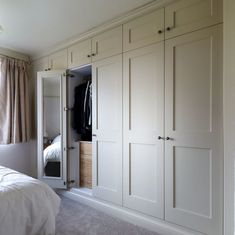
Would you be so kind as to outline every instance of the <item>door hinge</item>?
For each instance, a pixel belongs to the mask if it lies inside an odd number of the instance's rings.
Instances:
[[[75,183],[75,180],[69,180],[67,182],[63,182],[65,183],[63,184],[68,186]]]
[[[72,150],[76,148],[72,146],[71,146],[66,148],[68,149],[66,150]]]
[[[64,111],[72,111],[74,109],[72,108],[64,107]]]
[[[73,74],[67,73],[66,76],[67,77],[73,78],[75,76]]]
[[[72,146],[70,147],[64,147],[64,151],[72,150],[76,148]]]

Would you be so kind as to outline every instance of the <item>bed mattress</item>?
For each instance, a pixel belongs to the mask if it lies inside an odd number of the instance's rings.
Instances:
[[[59,211],[60,199],[54,191],[47,185],[40,181],[5,167],[0,166],[0,235],[50,235],[55,234],[55,217]]]

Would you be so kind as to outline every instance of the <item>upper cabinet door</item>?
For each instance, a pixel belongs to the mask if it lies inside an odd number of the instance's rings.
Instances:
[[[36,78],[37,76],[37,72],[40,71],[46,71],[49,67],[49,62],[48,57],[43,57],[43,58],[33,61],[33,71],[36,72],[35,75]]]
[[[215,26],[177,37],[166,41],[165,52],[165,136],[166,136],[165,147],[165,219],[176,224],[191,228],[204,234],[217,235],[222,234],[223,177],[223,163],[222,110],[222,45],[222,26]]]
[[[92,61],[95,61],[115,55],[122,53],[122,26],[120,26],[113,29],[107,31],[97,36],[92,39]]]
[[[123,158],[124,174],[123,183],[124,187],[123,196],[123,202],[124,206],[155,217],[164,218],[164,179],[163,175],[164,171],[164,142],[163,138],[164,134],[164,41],[159,43],[125,53],[123,62],[124,84],[123,104],[124,108],[123,123],[124,130],[123,137]]]
[[[165,35],[166,39],[170,38],[205,27],[206,27],[222,22],[222,0],[180,0],[175,3],[170,5],[165,8]]]
[[[91,39],[87,39],[87,40],[80,42],[68,48],[68,68],[71,68],[80,67],[91,63]]]
[[[145,46],[160,41],[164,40],[164,9],[159,9],[157,10],[144,16],[138,18],[127,23],[123,25],[123,46],[124,52],[130,50]]]
[[[93,129],[92,127],[93,139],[92,138],[93,145],[92,163],[93,173],[92,171],[93,179],[93,195],[101,199],[120,205],[122,204],[122,55],[118,55],[113,57],[96,62],[92,65],[92,96],[95,97],[92,101],[92,121]]]
[[[50,70],[65,69],[67,69],[67,49],[66,49],[59,51],[49,56],[49,66]]]

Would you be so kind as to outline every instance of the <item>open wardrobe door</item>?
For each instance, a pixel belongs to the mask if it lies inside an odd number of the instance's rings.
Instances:
[[[67,120],[66,93],[66,70],[58,70],[54,71],[38,72],[37,77],[37,120],[38,160],[38,178],[53,188],[63,189],[67,188],[67,135],[66,124]]]

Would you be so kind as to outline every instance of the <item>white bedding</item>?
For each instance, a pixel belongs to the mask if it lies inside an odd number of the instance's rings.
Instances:
[[[44,156],[44,164],[45,166],[48,161],[50,161],[56,162],[60,161],[61,157],[61,142],[57,142],[53,143],[46,148],[45,148],[43,152]]]
[[[50,187],[40,181],[5,167],[0,166],[0,235],[50,235],[55,234],[55,217],[59,211],[60,199]]]

